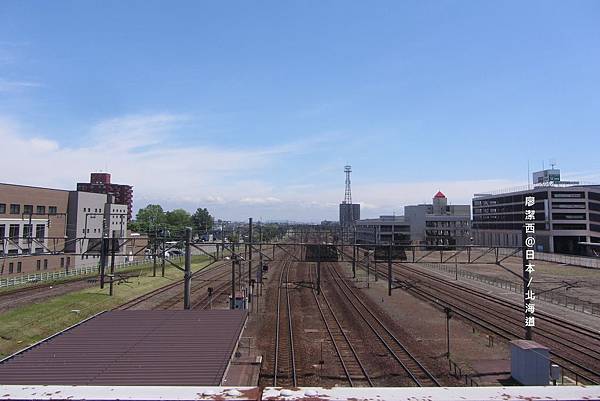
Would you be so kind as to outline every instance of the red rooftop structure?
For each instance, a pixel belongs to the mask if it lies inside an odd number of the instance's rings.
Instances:
[[[77,191],[99,193],[106,194],[110,194],[114,196],[114,203],[119,204],[126,204],[128,207],[128,221],[131,221],[132,216],[133,196],[133,189],[132,185],[116,184],[111,183],[111,177],[110,173],[91,173],[90,183],[77,183]]]

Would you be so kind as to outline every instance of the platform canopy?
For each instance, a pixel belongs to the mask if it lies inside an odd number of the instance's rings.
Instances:
[[[209,386],[219,386],[236,346],[247,317],[246,311],[235,310],[185,311],[160,311],[116,311],[106,312],[58,334],[4,360],[0,364],[0,380],[1,384],[82,385]]]

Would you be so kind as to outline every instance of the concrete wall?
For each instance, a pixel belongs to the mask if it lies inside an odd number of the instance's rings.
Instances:
[[[419,205],[404,206],[404,211],[405,219],[410,223],[411,231],[411,240],[420,242],[425,240],[425,227],[426,221],[425,216],[430,210],[432,206],[425,204]]]

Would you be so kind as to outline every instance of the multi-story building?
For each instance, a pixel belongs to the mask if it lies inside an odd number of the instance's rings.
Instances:
[[[104,238],[122,238],[126,236],[127,230],[127,205],[114,204],[112,195],[74,191],[69,193],[68,222],[69,220],[68,236],[71,240],[66,251],[76,254],[76,267],[93,266],[98,264],[101,251],[101,239],[104,233]],[[125,260],[125,256],[117,256],[115,262],[119,263]],[[123,253],[122,250],[116,250],[116,253]]]
[[[360,220],[360,204],[352,203],[340,203],[339,206],[339,222],[342,227],[352,226],[358,220]]]
[[[108,173],[91,173],[90,183],[77,183],[77,191],[90,192],[106,194],[110,194],[114,196],[114,203],[127,205],[127,220],[131,222],[133,205],[133,187],[129,185],[111,183],[111,175]]]
[[[67,219],[68,191],[0,183],[0,258],[0,275],[51,270],[61,266],[65,268],[75,262],[69,257],[54,255],[53,253],[64,248],[66,235]]]
[[[356,236],[357,243],[370,244],[389,244],[400,245],[410,243],[410,233],[411,231],[409,223],[405,220],[403,216],[380,216],[380,218],[359,220],[355,222]]]
[[[475,245],[517,247],[522,245],[521,231],[524,224],[525,197],[531,195],[535,196],[536,247],[538,251],[569,254],[585,255],[584,243],[600,243],[600,185],[581,185],[576,182],[568,182],[560,181],[560,171],[552,169],[552,179],[545,179],[543,172],[534,173],[534,183],[530,189],[526,187],[515,190],[490,194],[476,194],[473,199],[473,222],[472,231]]]
[[[106,222],[106,237],[124,237],[127,229],[127,205],[119,205],[109,202],[110,195],[26,186],[0,183],[0,276],[62,270],[97,265],[99,261],[99,254],[92,245],[101,239],[103,223]],[[122,256],[115,261],[122,262]]]
[[[448,201],[445,195],[439,190],[433,198],[432,204],[425,204],[406,206],[404,209],[405,219],[410,224],[411,232],[411,240],[417,243],[429,245],[466,245],[471,244],[471,235],[470,231],[471,219],[471,210],[470,205],[448,205]]]

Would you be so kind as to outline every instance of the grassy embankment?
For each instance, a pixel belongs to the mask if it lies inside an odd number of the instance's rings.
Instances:
[[[152,268],[139,269],[135,270],[138,274],[129,278],[129,282],[114,286],[114,296],[110,297],[108,293],[108,285],[102,290],[97,286],[47,299],[42,302],[21,306],[0,314],[0,359],[28,346],[99,312],[111,309],[127,301],[182,278],[183,273],[167,263],[165,277],[160,277],[160,266],[157,272],[158,277],[152,277]],[[210,263],[211,259],[206,256],[193,256],[192,261],[192,270],[196,271],[202,269]],[[127,270],[123,269],[120,273]]]

